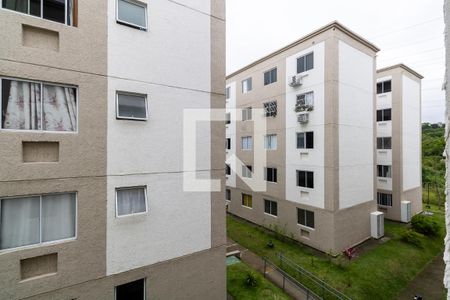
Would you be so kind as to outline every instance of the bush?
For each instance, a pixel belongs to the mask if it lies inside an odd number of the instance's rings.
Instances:
[[[413,217],[411,223],[413,229],[417,232],[427,236],[438,236],[440,232],[440,227],[438,223],[437,222],[422,214]]]
[[[258,278],[256,274],[252,271],[248,271],[245,280],[245,285],[250,288],[254,288],[254,287],[258,286]]]
[[[413,245],[417,247],[422,248],[422,242],[421,237],[422,239],[423,235],[419,233],[412,230],[404,230],[400,235],[400,239],[405,242]]]

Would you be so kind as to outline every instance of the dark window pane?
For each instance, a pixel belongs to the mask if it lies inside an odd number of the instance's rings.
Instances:
[[[390,121],[391,119],[391,109],[385,109],[384,112],[384,116],[383,120],[386,121]]]
[[[306,71],[312,69],[313,69],[314,65],[313,53],[311,53],[306,56]]]
[[[231,190],[230,189],[226,189],[226,200],[231,200]]]
[[[24,13],[28,13],[28,0],[3,0],[3,8],[4,8]]]
[[[377,122],[379,122],[383,120],[383,111],[381,110],[377,110]]]
[[[383,149],[383,142],[382,138],[377,138],[377,149]]]
[[[377,172],[378,176],[377,174],[378,177],[382,177],[382,166],[381,165],[377,165]]]
[[[270,84],[270,72],[266,72],[265,74],[264,72],[264,85],[266,85]]]
[[[122,94],[118,94],[118,117],[129,118],[144,119],[147,117],[146,112],[146,100],[145,96],[140,95]]]
[[[272,79],[272,83],[275,82],[277,82],[277,69],[274,69],[270,72],[272,72],[272,76],[271,74],[272,78],[270,79]]]
[[[304,225],[306,224],[305,217],[305,210],[301,209],[297,209],[298,220],[298,224]]]
[[[304,211],[306,212],[306,226],[311,227],[309,228],[314,228],[314,212],[310,211],[306,211],[308,210]]]
[[[277,169],[273,169],[273,182],[277,182]]]
[[[145,295],[145,279],[142,279],[122,285],[116,287],[116,300],[143,300]]]
[[[391,81],[389,80],[390,81],[385,81],[384,83],[384,87],[383,91],[384,93],[389,92],[391,92]]]
[[[388,138],[384,138],[384,149],[391,149],[391,139],[389,136]]]
[[[382,89],[382,83],[380,82],[381,83],[377,83],[377,94],[381,94],[383,92]]]
[[[272,209],[272,213],[271,211],[272,215],[273,215],[277,216],[277,202],[271,202],[272,207],[271,207]]]
[[[313,172],[306,172],[307,176],[307,187],[310,188],[314,188],[314,176]]]
[[[61,23],[65,23],[65,0],[43,0],[43,18],[46,19]]]
[[[31,15],[40,17],[41,15],[41,9],[40,0],[30,0],[30,13]]]
[[[304,72],[305,68],[305,57],[301,57],[297,59],[297,73],[299,73]]]
[[[231,169],[229,165],[227,163],[226,168],[226,175],[231,175]]]
[[[298,181],[298,186],[305,187],[306,187],[306,172],[302,171],[297,171]]]
[[[314,147],[314,133],[312,132],[306,132],[306,148],[311,149],[315,148]]]
[[[271,214],[270,213],[270,201],[266,200],[264,201],[265,203],[265,213]]]
[[[300,149],[304,149],[305,147],[304,138],[305,134],[303,133],[297,133],[297,148]]]

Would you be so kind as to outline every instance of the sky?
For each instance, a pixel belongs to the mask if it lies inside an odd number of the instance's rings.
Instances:
[[[443,0],[379,0],[375,1],[359,0],[314,0],[310,1],[294,0],[226,0],[227,10],[226,24],[227,34],[227,74],[229,74],[335,20],[374,44],[382,50],[377,54],[377,69],[400,63],[404,63],[425,77],[422,81],[422,122],[444,122],[445,106],[445,95],[442,89],[445,67]]]

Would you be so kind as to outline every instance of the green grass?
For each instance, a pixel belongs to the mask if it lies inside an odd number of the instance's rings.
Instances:
[[[255,271],[245,264],[241,262],[227,267],[227,290],[230,295],[232,295],[235,300],[284,300],[292,299],[279,288],[266,279],[259,273]],[[258,281],[258,285],[255,287],[246,287],[245,282],[246,276],[248,272],[254,272]]]
[[[229,237],[260,256],[265,256],[277,263],[276,254],[280,251],[296,263],[312,272],[334,287],[353,299],[394,299],[416,275],[439,253],[443,251],[444,221],[443,211],[435,213],[431,218],[436,219],[442,226],[440,236],[435,238],[423,237],[422,241],[423,249],[400,240],[400,235],[407,225],[385,221],[385,235],[391,239],[385,243],[374,245],[373,248],[362,251],[355,260],[350,263],[341,258],[333,258],[298,243],[282,237],[267,230],[231,216],[227,216],[227,233]],[[275,245],[274,249],[270,249],[265,246],[270,239]]]

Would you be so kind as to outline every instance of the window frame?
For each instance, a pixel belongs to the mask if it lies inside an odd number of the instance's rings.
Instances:
[[[378,95],[387,93],[392,92],[392,79],[388,79],[388,80],[381,81],[376,83],[376,94]],[[385,91],[385,84],[386,82],[390,82],[390,89],[389,91]],[[382,92],[378,93],[378,85],[381,84],[381,91]]]
[[[242,206],[249,209],[253,209],[253,198],[251,194],[243,193],[241,193],[241,206]],[[251,206],[248,206],[248,200],[246,204],[244,204],[245,202],[244,200],[245,196],[249,196],[251,201]]]
[[[231,165],[226,163],[225,166],[225,175],[227,176],[231,175]]]
[[[229,85],[227,88],[226,86],[225,93],[225,99],[228,100],[231,98],[231,88]]]
[[[143,121],[147,121],[148,119],[148,96],[147,94],[143,94],[131,92],[129,92],[121,90],[117,90],[116,93],[116,119],[119,120],[126,120]],[[145,101],[145,118],[127,117],[119,116],[119,95],[130,96],[143,96]]]
[[[136,186],[132,186],[116,187],[115,190],[115,212],[116,218],[124,218],[137,216],[142,215],[144,215],[148,213],[148,200],[147,189],[147,185],[140,185]],[[121,215],[118,214],[118,194],[117,192],[121,190],[125,190],[140,189],[138,188],[143,188],[144,190],[145,210],[144,212],[134,213],[129,214]]]
[[[231,138],[226,138],[226,150],[231,150]]]
[[[241,138],[241,151],[252,151],[253,149],[253,137],[251,136],[244,136],[242,137]],[[243,140],[246,139],[250,139],[251,141],[252,147],[248,148],[244,148],[243,145],[244,145]],[[247,147],[248,145],[248,140],[247,142]]]
[[[315,212],[310,210],[299,208],[297,206],[297,225],[308,228],[309,229],[315,230],[315,223],[316,225],[315,218]],[[313,227],[308,226],[308,220],[307,215],[308,211],[310,213],[312,213],[313,218],[312,223],[313,221]],[[303,212],[305,223],[305,224],[300,223],[300,213],[303,211]]]
[[[134,0],[115,0],[116,4],[116,23],[119,24],[125,25],[143,31],[147,31],[148,29],[148,17],[147,4],[143,2]],[[119,1],[122,1],[130,3],[144,8],[145,16],[145,27],[141,27],[140,25],[135,24],[125,21],[119,19],[119,10],[118,5],[119,7]]]
[[[382,178],[392,178],[392,166],[390,165],[378,165],[377,163],[377,177]],[[380,169],[381,171],[381,176],[380,173]],[[391,176],[386,176],[389,175]]]
[[[31,80],[20,78],[10,77],[4,76],[0,76],[0,131],[15,132],[45,133],[56,134],[79,134],[79,87],[74,85],[49,82],[45,81]],[[11,129],[3,128],[3,114],[2,81],[4,80],[25,82],[28,83],[40,84],[41,112],[41,129],[34,130],[26,129]],[[60,131],[44,130],[43,127],[44,114],[43,105],[43,85],[51,85],[66,88],[71,88],[75,89],[76,93],[75,97],[76,105],[76,130],[72,131]]]
[[[253,116],[252,107],[246,107],[242,109],[242,121],[251,121]]]
[[[314,149],[314,131],[306,131],[302,132],[296,132],[296,144],[297,144],[296,148],[299,149],[303,150],[310,149]],[[303,133],[303,141],[304,147],[299,147],[299,136],[302,135]],[[308,141],[311,139],[308,139],[308,134],[312,135],[312,147],[308,147]]]
[[[314,173],[313,171],[301,170],[296,170],[296,183],[297,187],[301,188],[314,189]],[[300,172],[304,172],[305,174],[305,186],[298,185],[300,184]],[[308,178],[308,174],[312,174],[312,187],[310,187],[308,183],[309,183]]]
[[[40,16],[36,16],[31,14],[30,11],[30,1],[28,0],[28,12],[26,13],[6,8],[3,7],[4,0],[0,0],[0,10],[4,10],[15,13],[47,21],[59,24],[70,27],[78,27],[78,24],[75,24],[69,25],[67,20],[68,16],[68,0],[65,0],[64,7],[64,23],[44,18],[43,3],[44,0],[39,0],[40,2]],[[72,18],[72,22],[74,23],[74,19],[78,19],[78,15],[76,18]],[[72,15],[74,10],[73,9],[74,5],[72,8]],[[77,6],[77,11],[79,11],[78,8]]]
[[[252,77],[249,77],[241,81],[241,90],[242,94],[246,94],[252,91],[253,89]],[[244,89],[244,82],[247,82],[247,86],[247,90],[245,92]],[[250,83],[250,88],[248,88],[249,84],[248,83],[249,81]]]
[[[265,199],[264,200],[264,213],[273,217],[278,217],[278,202],[276,201]],[[275,204],[276,210],[276,214],[273,214],[273,204]],[[266,211],[266,203],[269,203],[269,211]]]
[[[377,150],[392,150],[392,137],[377,137]],[[390,139],[390,148],[385,148],[386,143],[385,140],[386,139]],[[383,148],[378,148],[378,144],[380,140],[381,141],[382,147]]]
[[[300,74],[314,69],[314,51],[311,51],[311,52],[304,54],[296,58],[296,64],[297,62],[296,68],[297,74]],[[307,70],[306,63],[306,57],[312,54],[313,61],[312,68],[308,69]],[[300,58],[304,58],[304,66],[305,70],[299,72],[298,63],[299,59],[302,59]]]
[[[384,109],[378,109],[377,112],[377,122],[385,122],[392,121],[392,110],[391,108],[388,108]],[[388,118],[387,120],[385,115],[386,111],[389,111],[389,120]],[[378,115],[380,111],[381,120],[378,119],[379,116]]]
[[[264,149],[269,151],[273,151],[277,150],[278,146],[278,141],[277,134],[266,134],[264,137]],[[269,145],[268,141],[270,136],[270,145],[274,144],[273,143],[273,138],[274,136],[276,141],[276,145],[273,149],[273,147],[266,147]]]
[[[252,179],[253,177],[253,169],[252,165],[242,165],[242,176],[243,178]]]
[[[61,192],[41,194],[35,194],[18,196],[2,197],[0,199],[0,217],[1,215],[1,204],[2,200],[13,199],[19,199],[28,198],[39,197],[40,207],[39,212],[39,238],[40,242],[38,243],[21,246],[10,248],[0,249],[0,253],[4,253],[40,247],[59,244],[77,240],[78,236],[78,192],[74,191],[68,192]],[[44,196],[49,196],[64,195],[67,194],[75,194],[75,222],[74,227],[75,231],[74,233],[74,237],[66,238],[57,240],[42,242],[42,206],[43,208],[42,201]]]
[[[264,170],[264,180],[267,182],[274,183],[278,183],[278,173],[277,168],[273,167],[265,167]],[[271,175],[272,179],[276,179],[274,181],[272,180],[268,180],[269,178],[269,168],[271,171]]]
[[[274,83],[278,82],[278,72],[277,67],[274,67],[270,69],[263,72],[263,80],[264,86],[267,86]],[[266,83],[265,77],[266,73],[269,73],[270,75],[270,82]],[[272,71],[275,71],[276,75],[275,76],[276,78],[274,82],[272,76]]]
[[[231,189],[227,188],[225,190],[225,200],[227,201],[231,201]]]
[[[147,278],[145,277],[146,278],[137,279],[132,281],[117,285],[114,286],[114,300],[117,300],[117,287],[125,285],[133,282],[142,280],[143,282],[143,289],[144,293],[143,298],[142,300],[145,300],[147,295],[146,291],[147,283]]]
[[[392,207],[393,202],[392,199],[392,194],[385,193],[379,192],[377,192],[377,205],[385,207]],[[391,196],[389,200],[388,197],[386,197],[386,204],[382,204],[382,196]],[[390,201],[390,206],[389,204]]]

